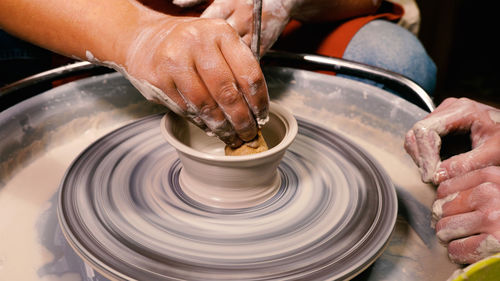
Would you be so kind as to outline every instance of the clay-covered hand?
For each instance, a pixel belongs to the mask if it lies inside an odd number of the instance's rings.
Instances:
[[[436,232],[439,239],[448,245],[449,256],[452,261],[463,264],[472,263],[490,255],[500,252],[500,166],[490,166],[460,175],[442,182],[439,186],[437,192],[438,200],[434,203],[433,210],[434,219],[438,221],[436,225]]]
[[[180,7],[185,8],[195,6],[200,4],[206,2],[206,0],[173,0],[172,3]]]
[[[416,123],[406,136],[405,143],[405,148],[419,168],[423,181],[438,184],[446,180],[484,167],[500,165],[500,110],[490,106],[465,98],[448,98],[438,108],[424,119]],[[471,151],[453,156],[443,161],[440,160],[441,137],[452,132],[470,132],[472,147]]]
[[[170,17],[165,19],[151,21],[141,27],[139,34],[129,48],[125,64],[126,75],[148,100],[165,105],[177,113],[186,117],[208,132],[212,132],[227,144],[233,147],[241,145],[242,141],[248,141],[256,137],[258,124],[266,121],[269,103],[267,88],[259,63],[231,26],[221,19],[207,19]]]
[[[238,33],[246,44],[250,46],[252,34],[253,8],[253,0],[215,0],[203,13],[200,17],[209,18],[218,18],[225,19]],[[263,54],[272,46],[279,36],[290,19],[290,14],[299,1],[295,0],[263,0],[262,4],[261,41],[260,53]]]

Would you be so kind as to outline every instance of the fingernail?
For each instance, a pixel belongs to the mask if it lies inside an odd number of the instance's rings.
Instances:
[[[257,129],[254,121],[253,124],[242,131],[239,135],[240,138],[244,141],[250,141],[254,139],[256,137],[257,133]]]
[[[439,184],[443,181],[447,179],[448,179],[448,174],[447,170],[443,168],[440,168],[435,172],[433,180],[434,184],[438,185]]]
[[[226,133],[228,134],[218,135],[218,136],[225,144],[233,148],[236,148],[242,145],[243,143],[243,142],[236,134],[232,133]]]
[[[244,142],[237,138],[235,139],[229,144],[228,145],[232,148],[236,148],[240,147],[243,143]]]

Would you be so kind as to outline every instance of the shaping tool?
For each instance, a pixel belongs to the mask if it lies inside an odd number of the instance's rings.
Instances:
[[[252,32],[251,49],[253,53],[257,60],[261,59],[260,58],[260,38],[261,30],[262,8],[262,0],[253,0],[253,27]]]

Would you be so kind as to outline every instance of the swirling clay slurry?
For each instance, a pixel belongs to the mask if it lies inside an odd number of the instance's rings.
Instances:
[[[342,276],[376,256],[377,251],[389,238],[396,215],[396,198],[389,181],[359,158],[349,158],[350,153],[356,153],[348,144],[342,141],[336,144],[345,148],[336,150],[334,135],[314,125],[303,123],[299,134],[285,155],[277,171],[280,181],[276,192],[261,203],[246,207],[220,208],[187,195],[181,181],[186,161],[180,162],[177,153],[158,133],[158,120],[156,116],[124,127],[96,143],[71,167],[62,185],[60,205],[60,215],[69,227],[63,227],[82,238],[86,245],[72,245],[79,251],[89,251],[99,256],[91,261],[96,264],[114,264],[117,271],[130,276],[145,276],[139,261],[173,278],[190,275],[193,279],[214,280],[290,276]],[[79,181],[87,177],[89,186]],[[210,180],[210,172],[205,177]]]
[[[73,119],[55,130],[46,133],[43,138],[39,139],[20,151],[16,158],[5,161],[9,167],[8,171],[4,167],[0,176],[6,185],[0,187],[0,235],[1,239],[0,248],[0,280],[10,280],[77,281],[82,279],[80,272],[72,272],[62,266],[56,274],[51,274],[50,267],[46,273],[43,269],[49,264],[56,262],[60,257],[61,252],[51,252],[44,246],[48,241],[41,241],[46,221],[46,212],[55,206],[51,199],[56,193],[65,172],[77,155],[97,139],[112,130],[129,122],[131,117],[138,118],[146,114],[151,114],[151,108],[145,109],[145,102],[131,104],[119,111],[101,112],[90,116]],[[48,107],[39,110],[52,110]],[[31,155],[32,159],[25,155]],[[51,240],[48,244],[53,245]],[[16,168],[11,166],[21,166]]]

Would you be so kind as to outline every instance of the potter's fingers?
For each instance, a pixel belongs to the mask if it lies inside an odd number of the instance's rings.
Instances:
[[[494,212],[497,208],[500,201],[500,182],[499,184],[491,182],[485,182],[476,186],[454,194],[455,195],[449,195],[453,198],[442,205],[442,216],[444,217],[451,216],[463,213],[467,213],[476,210],[480,210],[485,217],[488,217],[489,212]],[[495,221],[497,217],[500,218],[500,211],[497,215],[493,214],[491,218]],[[483,224],[486,228],[488,225],[488,221],[484,221]],[[436,202],[442,200],[447,201],[443,199],[436,200]]]
[[[462,191],[451,194],[443,198],[436,200],[433,205],[433,219],[435,220],[464,213],[468,213],[476,210],[481,212],[486,219],[481,223],[485,227],[490,227],[490,225],[495,225],[499,224],[496,220],[500,216],[500,212],[495,213],[500,201],[500,183],[490,182],[486,181],[476,186],[471,187]],[[489,214],[490,212],[494,213],[490,218]]]
[[[262,125],[267,122],[269,107],[269,97],[267,87],[264,76],[261,70],[259,63],[253,55],[250,49],[238,38],[230,38],[226,37],[221,43],[220,47],[229,66],[236,79],[241,90],[248,105],[259,124]]]
[[[421,166],[421,159],[419,156],[418,146],[417,145],[415,135],[413,130],[409,130],[405,136],[405,138],[404,147],[406,151],[411,157],[415,164],[419,167]]]
[[[173,0],[172,3],[182,8],[186,8],[195,6],[205,2],[207,0]]]
[[[440,110],[436,110],[425,118],[414,125],[413,129],[417,138],[417,142],[419,139],[419,135],[425,136],[431,132],[434,132],[441,136],[445,135],[452,131],[465,131],[469,130],[473,122],[477,120],[477,103],[465,98],[461,98],[454,101],[446,102]],[[416,131],[422,132],[419,134]]]
[[[165,79],[161,82],[159,82],[166,91],[168,98],[168,104],[175,103],[175,105],[166,105],[176,113],[181,116],[183,116],[200,128],[205,131],[208,129],[203,120],[196,115],[192,112],[191,107],[186,101],[185,97],[181,95],[180,91],[175,83],[173,79]]]
[[[494,225],[500,225],[500,214],[499,210],[500,196],[500,183],[489,182],[485,182],[472,189],[472,191],[466,199],[471,208],[481,211],[484,216],[485,220],[483,222],[484,227],[488,227]]]
[[[448,244],[448,252],[450,259],[454,262],[462,264],[470,264],[497,253],[500,252],[500,242],[493,235],[489,234],[481,234],[475,235],[469,237],[456,240],[453,241]]]
[[[481,232],[480,228],[482,221],[482,214],[478,211],[472,212],[456,215],[443,218],[437,222],[436,227],[436,234],[440,241],[447,243],[452,240],[461,238],[477,234]]]
[[[441,137],[453,131],[468,131],[471,127],[478,119],[478,104],[468,99],[463,98],[446,103],[443,109],[435,113],[434,112],[424,119],[416,123],[412,129],[414,132],[420,159],[420,167],[423,181],[437,184],[446,178],[445,175],[436,175],[437,170],[441,164],[440,159]]]
[[[439,106],[431,113],[427,116],[431,116],[437,114],[438,114],[442,111],[449,108],[450,106],[450,105],[454,104],[457,100],[457,98],[451,97],[449,98],[447,98],[439,104]]]
[[[464,213],[468,213],[475,210],[475,205],[471,203],[470,199],[474,189],[472,188],[461,192],[458,192],[444,198],[436,200],[433,206],[433,210],[435,210],[436,204],[442,204],[441,211],[441,215],[440,219],[443,217],[447,217]]]
[[[416,149],[414,149],[418,154],[413,158],[417,158],[417,164],[419,168],[421,175],[422,181],[429,183],[433,181],[433,179],[435,172],[438,168],[441,161],[440,155],[441,143],[441,139],[439,135],[436,131],[429,128],[421,124],[417,123],[412,130],[415,137]]]
[[[452,100],[447,100],[434,111],[416,124],[417,127],[435,131],[441,136],[445,135],[453,131],[467,131],[475,120],[477,119],[476,113],[478,104],[470,99],[464,98]]]
[[[442,102],[440,106],[420,122],[437,131],[441,136],[451,132],[455,132],[462,131],[466,132],[470,130],[473,125],[479,120],[483,119],[484,113],[489,111],[498,112],[499,110],[493,107],[465,98],[456,99],[454,98],[450,98]],[[491,120],[489,121],[494,121],[491,114],[486,118]],[[492,116],[498,116],[494,112]],[[480,126],[485,124],[476,124]]]
[[[253,116],[237,84],[236,79],[222,54],[219,49],[214,47],[202,50],[197,54],[195,54],[196,58],[195,63],[197,72],[199,73],[210,94],[216,102],[238,135],[241,140],[248,141],[254,138],[257,133],[257,127]],[[240,67],[247,67],[242,61]],[[239,43],[239,38],[235,33],[233,37],[237,37]],[[228,34],[225,36],[232,36]]]
[[[458,192],[449,195],[443,198],[442,198],[435,200],[432,206],[432,214],[431,225],[434,229],[437,222],[442,219],[443,215],[443,209],[447,204],[455,199],[459,193]],[[448,213],[447,216],[451,215],[452,214]]]
[[[188,109],[187,105],[184,99],[180,95],[174,82],[170,77],[157,81],[154,81],[154,85],[150,84],[141,83],[135,79],[130,79],[130,81],[141,93],[147,100],[155,103],[160,104],[165,106],[177,114],[185,117]]]
[[[232,1],[222,0],[215,0],[210,6],[206,8],[202,14],[199,16],[202,18],[216,18],[227,19],[234,11],[234,5],[230,2]]]
[[[136,81],[131,79],[132,84],[146,97],[146,99],[152,102],[160,104],[165,106],[177,114],[186,118],[200,128],[206,130],[207,128],[204,122],[197,116],[190,113],[189,107],[184,97],[180,93],[177,88],[173,80],[167,78],[160,82],[155,83],[160,86],[158,87],[151,85],[151,89],[146,91],[143,88],[144,84],[135,85]]]
[[[225,143],[232,146],[237,146],[242,143],[229,123],[226,119],[224,114],[218,106],[216,102],[209,93],[203,82],[197,74],[195,69],[191,67],[177,70],[173,75],[179,93],[187,105],[186,116],[202,129],[205,126]],[[201,119],[204,125],[199,124]]]
[[[227,22],[236,30],[240,37],[242,37],[246,35],[251,33],[251,30],[252,14],[250,9],[248,15],[246,15],[240,11],[236,11],[227,18]],[[249,15],[249,20],[248,18]]]
[[[485,182],[489,182],[500,183],[500,166],[489,166],[484,168],[472,171],[449,179],[445,181],[441,182],[437,190],[437,198],[443,198],[449,195],[454,193],[472,188],[477,186]]]
[[[252,34],[250,33],[245,34],[242,38],[241,38],[245,45],[249,47],[251,46],[251,40]],[[261,54],[262,55],[263,55],[262,51]]]
[[[434,176],[434,183],[438,184],[448,179],[476,170],[489,166],[500,166],[500,138],[491,138],[480,146],[468,152],[453,156],[443,161]]]

